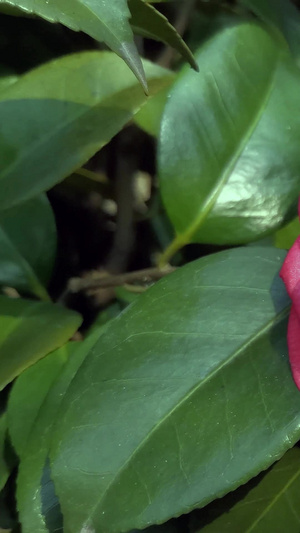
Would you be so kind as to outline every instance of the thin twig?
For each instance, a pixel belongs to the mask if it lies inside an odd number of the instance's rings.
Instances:
[[[68,285],[68,292],[75,293],[83,291],[103,288],[116,287],[134,283],[137,282],[141,285],[143,283],[147,283],[156,281],[176,270],[176,268],[171,266],[167,266],[163,269],[157,268],[157,267],[131,272],[115,275],[103,275],[102,277],[74,278],[70,279]]]

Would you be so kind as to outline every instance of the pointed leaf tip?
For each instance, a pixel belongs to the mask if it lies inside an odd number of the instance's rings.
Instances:
[[[135,45],[133,42],[123,42],[120,48],[120,55],[124,60],[130,68],[135,75],[138,80],[141,84],[144,91],[147,96],[149,91],[144,69],[142,62]]]

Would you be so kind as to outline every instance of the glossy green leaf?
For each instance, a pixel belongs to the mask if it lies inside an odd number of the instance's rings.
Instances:
[[[169,23],[168,19],[153,7],[142,0],[128,0],[129,8],[131,12],[131,18],[130,22],[134,32],[148,38],[161,41],[177,50],[190,64],[195,70],[199,70],[192,53],[174,27]]]
[[[236,244],[248,242],[263,236],[282,224],[299,194],[300,180],[300,157],[298,138],[300,134],[300,114],[294,111],[300,107],[300,73],[284,46],[280,46],[264,28],[253,22],[238,22],[234,19],[230,25],[205,42],[196,55],[201,75],[185,70],[172,88],[165,110],[161,125],[159,167],[161,191],[165,206],[177,234],[173,251],[190,242],[199,242],[221,244]]]
[[[281,32],[287,41],[293,54],[298,62],[299,64],[300,56],[300,16],[299,9],[289,0],[239,0],[240,3],[251,10],[260,18]]]
[[[299,218],[298,216],[290,222],[272,234],[257,241],[248,243],[248,246],[274,246],[280,249],[288,250],[294,244],[295,240],[299,237],[300,233],[300,225]]]
[[[289,311],[289,301],[283,285],[277,274],[286,253],[273,248],[240,248],[209,256],[182,267],[153,286],[117,318],[109,323],[105,332],[83,362],[64,397],[53,434],[50,456],[53,482],[61,505],[67,532],[78,533],[84,527],[96,532],[119,533],[161,522],[205,504],[244,483],[274,462],[300,437],[300,395],[293,382],[287,358],[286,335],[286,321]]]
[[[7,463],[5,457],[5,445],[7,430],[7,424],[6,415],[7,414],[3,413],[0,418],[0,491],[2,490],[5,485],[10,473],[8,464]]]
[[[0,213],[0,284],[13,287],[21,291],[29,292],[44,300],[50,299],[44,286],[48,282],[53,268],[56,252],[56,226],[52,209],[46,196],[42,195],[19,206]]]
[[[103,42],[126,61],[128,65],[142,84],[145,90],[147,90],[147,84],[142,63],[135,45],[131,28],[128,20],[130,15],[126,0],[111,0],[108,2],[102,0],[13,0],[0,0],[0,11],[7,13],[16,8],[26,15],[37,15],[50,22],[60,23],[75,31],[82,31],[88,34],[95,39]]]
[[[190,532],[195,533],[231,533],[235,532],[252,533],[264,533],[268,532],[277,533],[284,531],[291,533],[299,533],[300,513],[299,502],[300,480],[300,449],[296,448],[286,453],[284,457],[266,473],[259,476],[246,485],[221,500],[216,501],[203,511],[203,518],[193,517]]]
[[[12,440],[17,452],[21,459],[19,470],[17,497],[19,512],[23,533],[42,533],[47,532],[48,522],[54,522],[59,519],[59,510],[54,500],[55,509],[52,514],[49,504],[49,491],[52,491],[47,464],[53,421],[65,392],[87,353],[99,338],[105,327],[98,327],[82,342],[69,344],[35,364],[24,372],[16,381],[13,387],[8,406],[8,425]],[[65,366],[67,359],[69,363],[65,371]],[[44,483],[40,483],[43,475]],[[21,411],[20,405],[24,406]]]
[[[27,74],[5,92],[0,93],[0,208],[7,208],[50,188],[84,164],[90,157],[104,145],[131,119],[133,115],[146,101],[146,96],[134,76],[121,59],[111,52],[85,52],[64,57],[36,69]],[[170,84],[170,72],[146,61],[145,67],[151,94]]]
[[[22,299],[12,299],[0,295],[0,390],[29,366],[66,342],[78,328],[81,322],[81,317],[76,313],[66,309],[59,305]]]

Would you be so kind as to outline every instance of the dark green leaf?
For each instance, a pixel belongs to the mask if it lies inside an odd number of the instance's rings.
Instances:
[[[286,335],[286,321],[289,311],[289,301],[282,283],[277,274],[286,253],[273,248],[249,248],[231,250],[209,256],[187,265],[168,276],[152,287],[118,317],[109,323],[105,332],[80,367],[64,397],[53,434],[50,455],[53,481],[62,509],[66,529],[71,533],[77,533],[83,526],[97,532],[114,533],[148,526],[200,507],[244,483],[274,462],[299,438],[300,414],[300,394],[293,382],[287,358]]]
[[[98,327],[82,342],[63,347],[28,369],[18,378],[13,387],[8,406],[8,424],[13,443],[21,459],[19,471],[17,496],[18,506],[23,533],[30,533],[35,532],[46,533],[45,523],[50,520],[56,521],[59,517],[59,509],[54,499],[54,506],[53,513],[50,513],[49,501],[45,492],[45,484],[41,483],[42,476],[48,473],[43,470],[47,464],[53,421],[65,392],[87,353],[99,338],[104,328]],[[70,352],[71,354],[66,372],[64,368]],[[50,479],[47,488],[51,489]]]
[[[32,429],[35,423],[42,405],[45,400],[50,389],[62,370],[70,355],[78,343],[73,342],[69,342],[34,364],[25,370],[18,378],[14,384],[10,396],[8,407],[8,421],[9,431],[13,445],[19,457],[23,457],[25,455],[28,442],[31,436]]]
[[[169,216],[178,234],[171,252],[190,242],[223,243],[242,243],[257,239],[282,224],[299,194],[300,180],[300,155],[298,139],[300,132],[300,114],[294,111],[300,107],[300,72],[290,58],[287,49],[282,47],[259,24],[246,22],[234,22],[204,44],[197,54],[201,75],[185,70],[172,88],[164,113],[161,126],[159,166],[162,196]]]
[[[47,283],[51,275],[56,253],[56,227],[53,212],[46,196],[40,196],[19,206],[0,213],[0,284],[13,287],[21,291],[29,292],[44,300],[50,299],[43,285]]]
[[[146,101],[146,96],[134,76],[119,57],[109,52],[87,52],[64,57],[38,68],[24,76],[7,90],[0,93],[0,208],[7,208],[24,201],[48,189],[78,168],[115,135],[131,118]],[[145,66],[151,94],[170,84],[172,78],[167,70],[146,62]]]
[[[111,0],[107,2],[103,0],[32,0],[0,0],[0,11],[9,13],[16,8],[26,15],[37,15],[50,22],[60,23],[75,31],[82,31],[99,41],[103,41],[115,52],[123,58],[147,91],[147,84],[142,63],[133,40],[133,36],[128,19],[130,14],[127,4],[127,0]],[[19,11],[13,11],[14,15]]]
[[[281,32],[287,41],[293,54],[299,63],[300,57],[300,16],[299,9],[289,0],[239,0],[241,4],[242,4],[251,10],[260,18]]]
[[[53,482],[51,478],[51,472],[49,464],[49,460],[48,459],[41,479],[41,488],[42,512],[47,530],[47,533],[63,533],[63,518],[60,507],[58,499],[55,493],[55,490]]]
[[[261,475],[225,498],[217,501],[203,511],[202,518],[193,517],[191,527],[191,533],[231,533],[235,532],[252,533],[281,533],[286,530],[290,533],[299,533],[300,513],[299,502],[300,480],[300,449],[296,448],[286,453],[284,457],[268,472]]]
[[[77,343],[69,343],[30,367],[18,378],[13,387],[8,406],[8,425],[13,444],[21,460],[18,483],[18,508],[23,530],[40,532],[45,531],[34,524],[29,516],[29,528],[27,515],[23,508],[28,497],[30,482],[27,478],[22,482],[23,463],[26,459],[26,453],[34,428],[38,421],[40,411],[46,401],[49,391],[61,373],[70,353],[75,351]],[[48,496],[48,492],[51,488],[51,481],[47,475],[48,468],[46,468],[47,450],[43,445],[44,434],[42,432],[39,436],[39,448],[31,468],[31,478],[36,479],[35,493],[30,504],[29,515],[38,509],[37,518],[43,526],[45,518],[51,507]],[[43,428],[46,433],[51,430],[51,424],[47,418],[47,425]],[[60,401],[59,394],[55,400]]]
[[[192,53],[174,27],[169,23],[167,18],[158,11],[152,6],[146,3],[142,0],[128,0],[129,8],[131,12],[131,18],[130,22],[134,32],[151,39],[161,41],[177,50],[190,64],[195,70],[199,70]]]
[[[11,299],[0,295],[0,390],[25,369],[55,349],[63,345],[77,329],[81,321],[81,317],[76,313],[66,309],[61,306],[48,303],[43,303],[22,299]]]

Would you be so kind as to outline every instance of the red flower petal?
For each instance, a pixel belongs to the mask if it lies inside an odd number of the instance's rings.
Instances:
[[[280,275],[284,282],[288,293],[291,299],[293,300],[293,292],[296,286],[300,280],[300,238],[299,236],[289,251],[284,262],[280,272]]]
[[[289,358],[293,376],[296,386],[300,391],[300,321],[299,316],[296,310],[294,305],[292,305],[288,326],[288,333],[287,338],[288,342]]]

